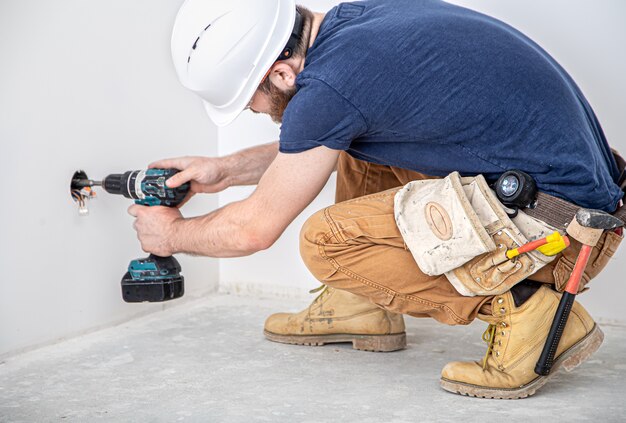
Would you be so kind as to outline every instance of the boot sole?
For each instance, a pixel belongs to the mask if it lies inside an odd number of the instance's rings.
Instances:
[[[264,330],[264,334],[267,339],[274,342],[286,344],[309,346],[322,346],[326,344],[341,343],[352,343],[353,349],[364,351],[379,352],[392,352],[406,348],[406,333],[387,335],[367,335],[345,334],[313,335],[299,336],[301,335],[280,335]]]
[[[552,367],[551,373],[547,376],[540,376],[529,383],[519,388],[511,389],[500,388],[498,389],[489,388],[463,383],[441,378],[440,383],[443,389],[450,392],[462,395],[480,398],[497,399],[522,399],[533,395],[562,367],[568,372],[573,370],[589,358],[598,350],[604,339],[604,335],[597,323],[590,333],[559,356]]]

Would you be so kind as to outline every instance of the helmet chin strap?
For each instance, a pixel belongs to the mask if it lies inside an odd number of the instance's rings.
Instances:
[[[304,25],[304,21],[302,16],[296,9],[296,17],[295,21],[294,28],[287,44],[283,50],[282,54],[278,57],[277,61],[286,60],[293,56],[293,51],[297,48],[297,44],[303,30]]]

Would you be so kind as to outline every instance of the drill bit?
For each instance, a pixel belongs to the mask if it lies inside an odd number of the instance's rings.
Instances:
[[[101,181],[96,181],[88,179],[75,179],[72,184],[72,186],[76,189],[80,189],[90,187],[98,186],[102,186],[103,182]]]

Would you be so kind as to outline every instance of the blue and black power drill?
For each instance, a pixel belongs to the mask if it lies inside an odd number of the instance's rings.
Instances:
[[[173,257],[159,257],[152,254],[146,258],[132,260],[121,282],[123,299],[128,303],[149,302],[163,302],[182,297],[184,293],[184,278],[181,274],[181,267],[177,259]],[[73,186],[80,188],[100,186],[108,193],[122,195],[127,198],[135,200],[136,205],[153,206],[178,207],[185,198],[190,189],[188,183],[176,188],[170,188],[166,186],[166,181],[180,171],[173,169],[150,169],[138,171],[130,171],[123,174],[113,174],[108,176],[102,181],[95,181],[86,179],[73,181]]]

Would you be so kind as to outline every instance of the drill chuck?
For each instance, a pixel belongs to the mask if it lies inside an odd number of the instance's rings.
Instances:
[[[128,198],[132,198],[128,189],[124,181],[129,181],[131,172],[127,172],[124,174],[113,174],[106,177],[102,182],[102,188],[109,193],[119,195],[123,195]]]

